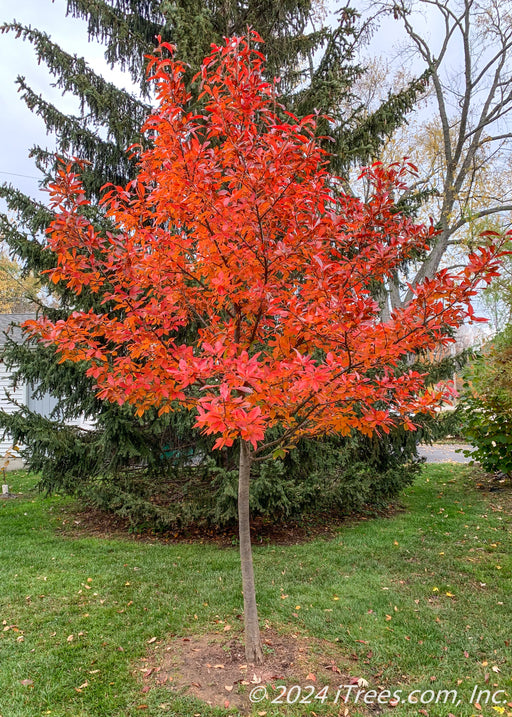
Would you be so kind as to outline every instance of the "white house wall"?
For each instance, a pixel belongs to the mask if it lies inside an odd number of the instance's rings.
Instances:
[[[7,397],[7,391],[10,397],[19,403],[25,405],[27,400],[27,392],[26,385],[20,385],[15,389],[12,388],[11,381],[11,372],[7,370],[4,363],[0,361],[0,409],[9,414],[16,412],[17,408]],[[7,450],[12,447],[12,442],[7,436],[0,440],[0,455],[4,455]]]
[[[30,410],[45,417],[49,417],[53,408],[57,405],[57,400],[48,393],[37,399],[32,398],[32,386],[30,390],[27,384],[20,385],[14,390],[11,383],[11,373],[7,371],[4,363],[0,361],[0,409],[9,414],[15,413],[19,408],[9,400],[7,394],[19,404],[23,405],[27,405]],[[65,421],[67,425],[79,427],[85,430],[90,430],[94,429],[94,422],[86,420],[83,416],[76,419]],[[12,449],[12,440],[7,436],[0,440],[0,456],[4,456],[9,449]]]

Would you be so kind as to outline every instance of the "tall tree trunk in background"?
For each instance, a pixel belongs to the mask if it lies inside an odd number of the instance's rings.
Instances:
[[[250,531],[250,517],[249,498],[251,463],[251,448],[248,442],[241,440],[240,445],[239,479],[238,492],[238,513],[240,552],[244,606],[245,636],[245,651],[247,662],[252,663],[263,663],[263,656],[257,610]]]

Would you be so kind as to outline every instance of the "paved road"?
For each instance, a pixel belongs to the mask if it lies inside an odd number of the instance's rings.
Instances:
[[[419,446],[418,451],[419,455],[425,457],[428,463],[444,463],[448,462],[455,463],[468,463],[471,459],[458,452],[459,449],[468,449],[471,447],[466,444],[435,444],[430,446],[428,445]]]

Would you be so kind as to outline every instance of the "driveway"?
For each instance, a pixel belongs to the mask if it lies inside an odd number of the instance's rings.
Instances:
[[[469,444],[444,444],[424,445],[418,446],[418,452],[420,456],[425,457],[428,463],[469,463],[471,459],[465,456],[461,453],[456,451],[472,448]]]

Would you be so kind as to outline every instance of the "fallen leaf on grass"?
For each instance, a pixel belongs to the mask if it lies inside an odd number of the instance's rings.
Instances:
[[[150,638],[147,642],[148,644],[152,644],[152,643],[156,642],[157,638],[158,637],[154,637]]]
[[[313,681],[311,682],[316,682],[316,677],[313,673],[309,673],[306,677],[306,680]]]
[[[32,682],[34,681],[30,679],[25,679],[20,681],[20,683],[24,686],[31,686],[35,683]]]
[[[233,689],[233,685],[225,685],[225,689],[229,692],[231,692]]]

